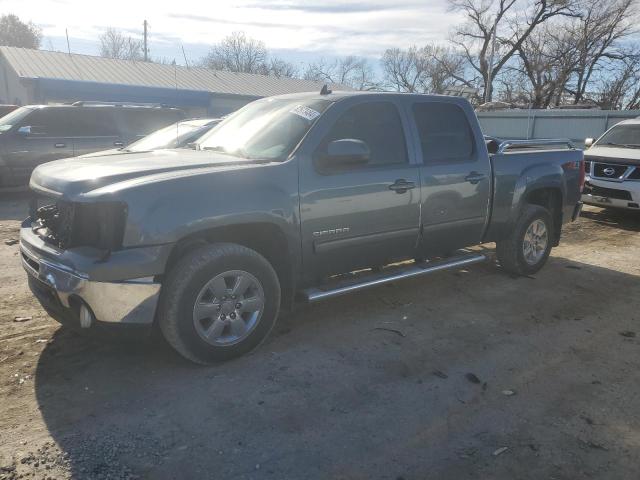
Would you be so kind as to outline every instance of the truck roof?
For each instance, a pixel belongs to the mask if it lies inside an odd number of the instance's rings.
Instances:
[[[357,96],[397,97],[408,98],[406,97],[440,99],[446,99],[456,103],[468,103],[468,101],[462,97],[434,94],[407,93],[393,92],[367,91],[333,91],[327,94],[322,94],[319,92],[307,92],[279,95],[274,98],[293,99],[312,99],[336,101]]]

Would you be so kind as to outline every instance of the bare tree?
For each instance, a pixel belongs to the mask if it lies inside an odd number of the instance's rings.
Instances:
[[[345,85],[358,90],[375,90],[380,88],[375,79],[375,73],[369,62],[364,58],[353,56],[348,56],[343,58],[330,61],[323,58],[307,66],[303,74],[303,78],[311,80],[335,84]]]
[[[576,64],[574,78],[567,90],[573,97],[573,103],[577,104],[585,100],[585,95],[594,76],[598,75],[603,65],[610,65],[611,61],[624,61],[626,55],[623,40],[634,32],[637,19],[636,10],[637,0],[613,0],[606,2],[599,0],[587,0],[584,10],[579,18],[565,26],[576,47]]]
[[[130,36],[126,36],[118,30],[113,28],[108,28],[100,37],[100,56],[107,58],[126,60],[143,60],[144,56],[143,47],[143,42]]]
[[[517,49],[518,61],[516,66],[507,66],[506,70],[510,77],[516,77],[520,75],[529,82],[526,88],[529,94],[527,103],[533,108],[546,108],[553,104],[559,104],[565,88],[574,73],[577,60],[575,43],[571,35],[567,33],[564,23],[556,23],[541,26],[538,30],[533,32]],[[519,96],[524,99],[524,94]]]
[[[276,57],[271,57],[264,67],[266,67],[262,73],[269,75],[273,75],[277,77],[283,77],[294,78],[298,76],[298,69],[292,63],[288,62]]]
[[[448,48],[432,45],[428,45],[420,48],[413,46],[405,50],[395,48],[386,50],[382,57],[381,62],[384,77],[383,80],[386,87],[402,92],[441,93],[455,85],[470,85],[464,77],[464,58],[458,53]]]
[[[283,77],[293,77],[297,75],[297,70],[294,65],[279,58],[271,56],[263,42],[249,37],[243,32],[234,32],[220,42],[212,47],[208,53],[200,62],[203,67],[218,70],[245,73],[272,75]]]
[[[584,100],[593,102],[603,109],[640,109],[640,48],[634,45],[631,50],[624,51],[624,59],[611,61],[604,67],[607,73],[596,80],[591,80],[590,89],[585,92]]]
[[[42,40],[42,33],[40,28],[31,22],[26,23],[21,21],[16,15],[10,14],[0,16],[0,45],[37,49],[39,48]]]
[[[450,8],[465,15],[467,21],[455,30],[451,41],[464,53],[466,59],[483,84],[485,101],[491,101],[493,93],[493,81],[516,53],[522,44],[543,23],[556,16],[575,16],[575,0],[524,0],[520,3],[516,0],[449,0]]]
[[[209,52],[201,61],[202,65],[212,69],[246,73],[263,73],[267,58],[267,50],[265,44],[261,41],[246,36],[245,32],[234,32],[212,47]]]

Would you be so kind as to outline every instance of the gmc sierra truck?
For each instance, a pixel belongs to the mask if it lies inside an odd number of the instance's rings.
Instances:
[[[29,218],[22,224],[20,248],[30,287],[50,315],[62,323],[87,328],[108,323],[157,325],[169,343],[187,359],[204,364],[233,358],[254,349],[271,331],[281,309],[290,309],[298,301],[312,302],[375,285],[484,261],[484,255],[463,248],[496,241],[498,260],[505,271],[526,275],[539,271],[560,239],[562,225],[578,217],[584,172],[583,154],[567,141],[503,142],[484,138],[471,105],[463,98],[410,94],[331,92],[325,88],[322,92],[280,96],[254,101],[230,116],[200,140],[193,150],[167,150],[56,161],[37,167],[29,182],[34,194]]]

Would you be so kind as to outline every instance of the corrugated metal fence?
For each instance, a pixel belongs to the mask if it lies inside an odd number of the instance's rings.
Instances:
[[[597,138],[605,132],[610,127],[623,120],[640,116],[640,111],[573,110],[503,110],[501,111],[479,112],[478,116],[484,134],[506,139],[568,138],[574,141],[577,145],[582,146],[585,138]]]

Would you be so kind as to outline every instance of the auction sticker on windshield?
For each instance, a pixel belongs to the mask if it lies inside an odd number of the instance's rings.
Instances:
[[[298,105],[289,111],[307,120],[311,121],[320,116],[320,112],[308,107],[302,105]]]

